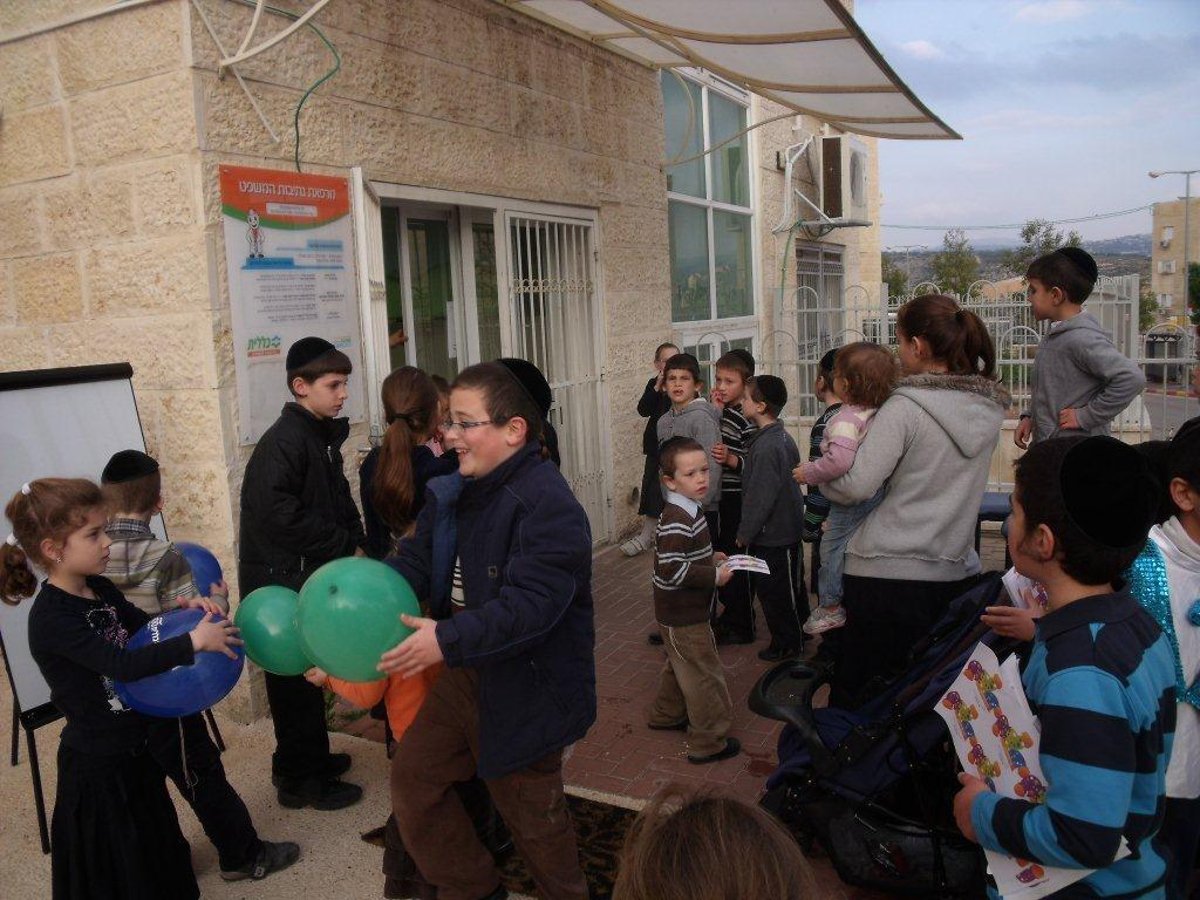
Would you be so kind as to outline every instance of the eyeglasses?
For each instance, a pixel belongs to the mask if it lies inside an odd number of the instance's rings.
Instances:
[[[495,424],[492,420],[469,421],[455,422],[451,420],[445,420],[440,424],[444,433],[449,434],[456,428],[463,431],[487,425]]]

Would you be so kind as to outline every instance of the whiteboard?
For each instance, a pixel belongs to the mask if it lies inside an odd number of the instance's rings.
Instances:
[[[0,422],[5,423],[0,435],[0,506],[4,506],[23,484],[41,477],[82,477],[97,482],[104,467],[115,451],[146,448],[131,381],[132,369],[127,363],[0,374]],[[31,656],[27,636],[27,617],[33,601],[29,599],[14,607],[0,601],[0,627],[16,700],[23,712],[50,702],[50,690]],[[161,517],[156,517],[150,526],[161,538],[167,536]],[[0,541],[12,530],[6,518],[0,524]]]

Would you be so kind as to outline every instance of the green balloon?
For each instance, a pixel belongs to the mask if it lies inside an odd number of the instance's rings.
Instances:
[[[302,650],[296,619],[300,597],[298,593],[282,586],[273,585],[260,588],[252,592],[241,601],[234,617],[235,625],[240,629],[247,656],[266,671],[280,675],[299,675],[314,665]]]
[[[302,586],[297,621],[301,647],[313,663],[336,677],[355,682],[370,682],[386,677],[376,669],[381,655],[413,632],[400,621],[400,614],[421,615],[417,598],[405,579],[384,563],[361,557],[349,557],[330,562],[316,570]]]

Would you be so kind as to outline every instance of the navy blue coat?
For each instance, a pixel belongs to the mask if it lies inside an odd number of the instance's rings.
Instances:
[[[413,537],[401,541],[397,555],[385,560],[408,580],[418,597],[428,601],[433,617],[440,620],[435,632],[447,666],[470,666],[478,671],[480,723],[478,773],[485,780],[519,770],[583,737],[596,718],[593,605],[591,591],[591,535],[586,515],[555,466],[541,459],[538,445],[530,444],[481,479],[469,479],[456,473],[432,480]],[[467,608],[451,616],[449,597],[455,555],[460,555]]]

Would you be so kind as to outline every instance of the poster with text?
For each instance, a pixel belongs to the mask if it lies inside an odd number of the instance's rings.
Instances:
[[[352,423],[363,421],[361,334],[356,287],[349,181],[340,177],[230,166],[219,167],[223,223],[233,327],[241,443],[255,443],[278,417],[283,404],[292,399],[286,385],[286,352],[294,341],[313,334],[329,341],[349,357],[354,369],[343,413]]]

